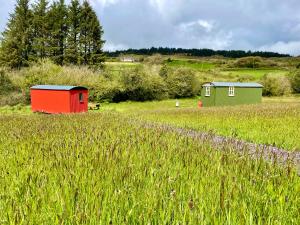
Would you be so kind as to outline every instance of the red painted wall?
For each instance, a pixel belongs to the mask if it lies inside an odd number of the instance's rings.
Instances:
[[[87,112],[88,110],[88,91],[86,90],[71,90],[70,93],[70,104],[71,112],[74,113]],[[81,92],[83,95],[83,101],[81,102],[80,103],[79,96]]]
[[[67,113],[88,112],[88,90],[73,90],[69,91],[59,90],[39,90],[31,89],[31,106],[33,112],[42,112],[56,114],[63,113]],[[82,102],[79,101],[79,93],[83,93],[83,97],[84,101]]]

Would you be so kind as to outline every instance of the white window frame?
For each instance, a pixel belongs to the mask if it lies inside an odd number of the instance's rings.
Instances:
[[[206,97],[210,97],[211,95],[211,87],[210,86],[206,86],[205,89],[205,95]]]
[[[230,86],[228,92],[228,96],[230,97],[234,97],[235,95],[235,87],[234,86]]]

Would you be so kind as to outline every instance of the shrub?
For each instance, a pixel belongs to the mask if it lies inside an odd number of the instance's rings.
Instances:
[[[167,76],[166,81],[168,89],[169,96],[172,98],[177,98],[192,97],[197,95],[200,91],[201,87],[200,83],[196,78],[195,72],[193,70],[184,68],[178,68]]]
[[[291,88],[292,87],[294,93],[300,93],[300,70],[295,70],[297,71],[293,71],[290,75]]]
[[[2,69],[1,71],[0,69],[0,95],[6,94],[14,90],[15,88],[12,82],[9,78]]]
[[[245,58],[241,58],[237,60],[234,64],[235,67],[244,68],[256,68],[261,67],[261,66],[263,62],[262,63],[262,58],[260,57],[243,57]]]
[[[140,66],[135,68],[132,70],[125,70],[121,75],[121,83],[124,89],[117,94],[114,99],[115,102],[130,100],[138,101],[157,100],[165,98],[167,95],[166,87],[164,82],[162,78],[158,75],[150,73],[147,74],[144,67]]]
[[[278,76],[278,77],[270,75],[264,75],[261,80],[261,82],[264,86],[263,91],[263,95],[266,96],[280,96],[287,95],[291,93],[291,84],[288,78],[284,76]]]
[[[162,55],[158,54],[154,54],[154,55],[148,57],[144,59],[144,62],[152,65],[162,64],[164,61],[164,59]]]
[[[14,106],[20,104],[27,104],[28,102],[26,98],[22,93],[18,92],[11,92],[4,95],[0,95],[0,106]]]

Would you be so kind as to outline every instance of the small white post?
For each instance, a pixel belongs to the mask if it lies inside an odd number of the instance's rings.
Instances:
[[[177,109],[180,105],[179,101],[177,99],[176,104]]]

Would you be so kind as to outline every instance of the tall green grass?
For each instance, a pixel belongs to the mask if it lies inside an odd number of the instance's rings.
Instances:
[[[145,112],[139,115],[144,119],[162,123],[166,123],[181,127],[214,133],[220,135],[232,137],[252,142],[271,145],[284,148],[292,151],[300,149],[300,134],[299,130],[300,124],[300,106],[299,101],[295,103],[271,103],[259,105],[250,105],[230,107],[217,107],[197,109],[196,107],[187,109],[156,110]]]
[[[242,155],[237,155],[228,148],[222,152],[216,151],[209,146],[171,132],[167,133],[159,129],[145,129],[136,124],[127,123],[125,117],[112,113],[100,113],[80,115],[62,115],[0,116],[0,221],[4,224],[298,224],[300,219],[299,212],[300,198],[299,194],[300,180],[292,166],[282,167],[274,163],[267,163],[259,159],[254,160]]]

